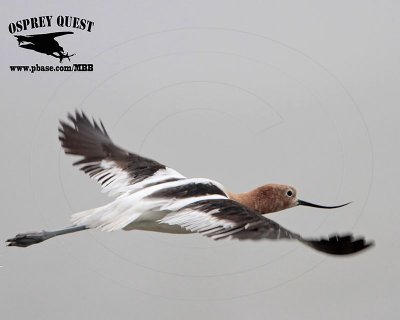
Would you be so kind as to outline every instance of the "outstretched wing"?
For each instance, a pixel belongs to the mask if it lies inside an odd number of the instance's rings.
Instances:
[[[23,36],[32,39],[52,38],[53,38],[69,34],[73,34],[73,32],[71,31],[67,31],[63,32],[58,32],[43,34],[36,34]]]
[[[103,191],[116,196],[126,193],[134,192],[144,187],[159,183],[173,181],[186,178],[184,176],[160,163],[127,151],[115,145],[110,138],[102,122],[90,121],[87,116],[83,113],[76,111],[75,115],[68,114],[68,117],[71,123],[60,121],[59,138],[66,154],[81,156],[80,160],[74,163],[83,171],[102,185]]]
[[[328,238],[314,239],[307,239],[282,227],[282,226],[275,222],[230,199],[214,199],[194,202],[182,208],[176,213],[172,213],[158,222],[172,225],[178,225],[190,231],[199,233],[217,240],[227,238],[235,238],[241,240],[255,240],[268,239],[275,240],[282,239],[297,240],[306,245],[315,249],[329,254],[340,255],[344,255],[358,252],[370,246],[373,243],[366,243],[363,238],[354,239],[352,235],[334,235]]]

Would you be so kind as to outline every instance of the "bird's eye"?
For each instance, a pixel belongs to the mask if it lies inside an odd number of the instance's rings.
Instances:
[[[292,190],[288,190],[286,194],[287,194],[287,196],[291,197],[293,194]]]

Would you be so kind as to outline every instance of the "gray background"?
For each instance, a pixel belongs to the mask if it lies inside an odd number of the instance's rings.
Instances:
[[[196,235],[172,235],[138,232],[104,233],[93,231],[63,237],[26,249],[0,247],[1,311],[6,319],[104,319],[133,317],[137,319],[243,319],[294,319],[393,319],[398,317],[400,255],[398,193],[399,161],[398,142],[400,38],[399,5],[397,1],[125,1],[118,2],[72,1],[57,4],[44,1],[27,2],[3,1],[1,5],[1,147],[2,241],[19,232],[65,226],[71,213],[104,204],[111,199],[99,192],[99,187],[70,164],[75,160],[62,154],[57,138],[57,122],[76,108],[103,120],[110,134],[118,144],[169,165],[189,177],[208,177],[219,181],[234,191],[244,191],[269,182],[295,185],[302,199],[327,205],[353,201],[352,205],[330,212],[309,208],[296,208],[270,216],[291,230],[310,236],[326,235],[338,231],[351,231],[376,241],[376,247],[362,254],[346,258],[328,257],[291,242],[214,242]],[[92,33],[77,30],[74,35],[58,38],[77,63],[94,63],[95,71],[91,73],[10,73],[8,65],[25,64],[58,65],[57,59],[19,48],[7,29],[9,22],[45,14],[54,15],[64,14],[87,18],[95,22]]]

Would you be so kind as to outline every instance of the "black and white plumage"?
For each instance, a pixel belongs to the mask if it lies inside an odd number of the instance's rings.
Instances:
[[[247,193],[236,195],[229,192],[218,182],[203,178],[187,178],[176,171],[158,162],[127,151],[115,145],[101,122],[90,121],[86,115],[77,111],[74,115],[68,115],[69,122],[60,121],[59,138],[65,153],[81,157],[74,164],[100,184],[103,191],[117,198],[107,205],[73,214],[71,219],[74,226],[58,230],[19,234],[8,240],[10,246],[26,247],[59,235],[90,229],[98,229],[103,231],[126,230],[143,230],[172,233],[198,233],[216,240],[228,238],[243,240],[279,239],[296,240],[319,251],[330,254],[343,255],[358,252],[370,246],[363,238],[354,239],[352,235],[334,235],[326,239],[306,239],[284,228],[277,223],[263,216],[267,213],[282,210],[299,205],[305,205],[320,208],[337,208],[342,206],[329,207],[313,204],[296,198],[296,192],[293,187],[278,185],[266,185]]]
[[[98,229],[103,231],[126,230],[147,230],[174,233],[199,233],[217,240],[227,238],[259,240],[264,239],[290,239],[297,240],[317,250],[332,254],[347,254],[359,251],[369,246],[362,238],[356,239],[349,235],[342,236],[334,235],[327,239],[304,239],[299,235],[288,230],[254,210],[229,198],[229,194],[221,184],[210,179],[198,178],[187,178],[174,170],[155,161],[124,150],[113,143],[101,122],[90,121],[83,112],[68,116],[71,123],[61,122],[59,138],[66,153],[83,157],[73,164],[100,183],[104,192],[117,197],[114,201],[104,206],[74,214],[72,218],[73,224],[81,227]]]
[[[59,131],[60,132],[59,139],[66,154],[82,156],[83,158],[73,164],[81,167],[79,168],[101,184],[103,188],[103,192],[109,192],[110,195],[120,195],[126,193],[131,193],[146,186],[163,182],[174,181],[185,178],[177,172],[157,162],[126,151],[116,146],[111,140],[102,123],[90,122],[86,115],[76,112],[75,116],[69,115],[71,121],[73,126],[61,121]],[[139,184],[145,180],[145,183]]]

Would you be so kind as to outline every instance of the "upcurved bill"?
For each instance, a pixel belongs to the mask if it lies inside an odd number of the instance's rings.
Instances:
[[[297,203],[297,205],[308,206],[313,207],[326,209],[330,209],[339,208],[347,205],[351,203],[351,202],[346,203],[341,205],[333,206],[324,206],[315,204],[301,200],[298,200]]]

